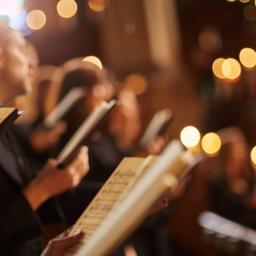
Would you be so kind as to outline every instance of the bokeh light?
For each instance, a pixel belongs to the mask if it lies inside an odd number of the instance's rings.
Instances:
[[[60,0],[57,4],[57,11],[60,16],[64,18],[70,18],[74,16],[77,12],[78,6],[77,8],[77,3],[73,0]]]
[[[225,59],[223,58],[219,58],[215,60],[212,65],[212,70],[215,76],[221,79],[225,79],[226,78],[223,73],[222,70],[222,65]]]
[[[224,76],[228,79],[233,80],[239,78],[239,77],[241,74],[241,66],[239,62],[236,59],[232,58],[228,58],[224,60],[222,64],[222,72]]]
[[[105,10],[107,8],[108,4],[109,1],[107,0],[88,0],[88,5],[90,8],[92,10],[96,12],[101,12]]]
[[[103,68],[102,62],[101,61],[98,57],[91,55],[92,56],[88,56],[83,59],[83,61],[85,61],[91,63],[95,65],[101,69]]]
[[[256,6],[250,5],[248,5],[244,7],[243,13],[245,18],[249,21],[256,21]]]
[[[256,53],[253,49],[249,48],[244,48],[240,51],[239,55],[239,59],[242,65],[248,68],[253,68],[256,64]]]
[[[254,146],[251,151],[250,153],[250,157],[253,164],[256,165],[256,146]]]
[[[203,29],[199,35],[198,40],[199,45],[202,50],[206,52],[213,52],[219,50],[221,46],[221,39],[220,34],[218,30],[212,27],[207,27]]]
[[[210,133],[205,134],[202,139],[201,144],[203,151],[208,155],[216,155],[219,151],[221,147],[221,140],[217,133],[210,132]]]
[[[246,3],[250,2],[250,0],[238,0],[242,3]]]
[[[196,127],[192,126],[186,126],[188,127],[184,127],[180,133],[180,139],[183,145],[188,148],[192,148],[198,145],[200,141],[200,133],[198,129]]]
[[[140,95],[144,93],[146,91],[148,83],[147,79],[143,76],[144,75],[134,73],[128,76],[125,81],[125,86],[124,84],[125,89],[127,89],[131,91],[136,95]]]
[[[39,30],[45,26],[47,18],[46,17],[45,13],[41,10],[33,10],[29,12],[26,19],[28,27],[33,30]]]

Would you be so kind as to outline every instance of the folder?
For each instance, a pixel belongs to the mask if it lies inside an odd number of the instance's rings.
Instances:
[[[11,126],[14,122],[22,113],[23,112],[18,110],[18,109],[11,107],[0,107],[0,133],[2,133]]]
[[[96,107],[89,115],[80,126],[64,147],[57,157],[57,161],[59,166],[64,166],[68,164],[73,157],[78,147],[83,144],[84,140],[89,136],[90,136],[93,131],[95,131],[96,128],[110,112],[114,107],[116,103],[116,100],[112,100],[108,102],[104,101],[97,106]]]

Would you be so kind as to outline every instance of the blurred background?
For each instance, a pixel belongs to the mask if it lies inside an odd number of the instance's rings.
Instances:
[[[256,227],[256,201],[254,185],[254,172],[255,150],[251,151],[256,143],[256,110],[255,105],[256,85],[256,3],[252,0],[81,0],[0,0],[0,18],[9,22],[10,26],[20,31],[29,41],[33,43],[38,51],[40,65],[60,65],[72,58],[81,57],[106,68],[115,85],[132,91],[137,97],[141,109],[142,127],[146,127],[155,112],[160,109],[170,108],[175,118],[169,130],[169,139],[177,138],[184,127],[196,127],[202,134],[215,131],[231,126],[239,127],[243,134],[242,139],[238,132],[224,130],[218,134],[222,139],[231,141],[233,146],[224,149],[220,159],[216,160],[220,147],[216,146],[216,140],[212,139],[214,149],[207,152],[210,157],[194,174],[186,190],[172,205],[166,227],[175,255],[242,255],[237,246],[241,240],[233,240],[217,231],[211,231],[216,239],[211,243],[205,242],[205,232],[198,224],[199,214],[207,210],[214,210],[221,215],[253,229]],[[239,170],[239,158],[242,154],[237,141],[246,143],[246,163],[252,170],[247,172]],[[189,140],[194,137],[193,132],[188,134]],[[218,161],[225,164],[216,167]],[[243,189],[244,180],[247,187]],[[194,148],[198,142],[190,146]]]

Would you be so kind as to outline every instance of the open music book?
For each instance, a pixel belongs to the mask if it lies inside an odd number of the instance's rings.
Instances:
[[[57,157],[57,161],[59,166],[64,166],[72,159],[73,155],[77,149],[85,139],[87,137],[94,131],[96,127],[103,119],[113,108],[115,106],[116,102],[115,100],[111,100],[110,102],[105,102],[105,101],[99,104],[89,115],[80,126],[73,136],[72,136],[68,142],[64,147]]]
[[[0,107],[0,133],[4,132],[22,113],[23,112],[18,110],[18,109],[11,107]]]
[[[61,119],[74,104],[85,95],[86,92],[84,88],[82,88],[76,87],[68,92],[67,94],[58,104],[49,114],[44,120],[43,123],[44,127],[49,128],[55,127],[53,126],[56,125],[58,121],[62,120]]]
[[[150,156],[146,158],[125,158],[110,177],[91,203],[74,226],[71,233],[78,228],[83,230],[86,234],[79,244],[73,247],[66,255],[93,256],[98,256],[107,255],[127,237],[141,222],[147,215],[150,209],[168,188],[174,189],[177,185],[182,177],[198,162],[198,158],[188,152],[183,152],[183,149],[179,142],[173,141],[165,150],[161,156],[157,157]]]
[[[166,109],[158,111],[157,111],[150,122],[144,133],[139,143],[140,148],[144,148],[148,146],[153,140],[155,138],[159,135],[161,135],[165,133],[171,122],[173,118],[173,117],[172,113],[170,109]]]

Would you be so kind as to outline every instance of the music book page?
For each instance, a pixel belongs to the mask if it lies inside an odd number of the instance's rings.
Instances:
[[[73,247],[70,251],[70,255],[74,254],[81,244],[82,244],[91,237],[110,211],[116,207],[122,198],[131,190],[134,185],[145,173],[150,167],[153,163],[157,157],[153,156],[149,156],[146,158],[128,157],[123,159],[115,170],[89,205],[73,227],[71,231],[71,235],[75,230],[79,229],[83,230],[86,234],[84,238],[77,246]]]
[[[93,235],[87,239],[83,240],[78,246],[78,252],[74,251],[68,255],[87,256],[100,256],[107,255],[127,237],[141,222],[147,215],[148,211],[167,189],[174,188],[178,185],[179,181],[189,169],[199,161],[189,152],[183,152],[183,149],[179,142],[174,141],[166,148],[162,154],[136,183],[122,199],[117,206],[112,209],[95,231]]]

